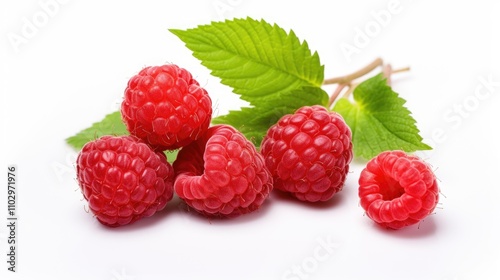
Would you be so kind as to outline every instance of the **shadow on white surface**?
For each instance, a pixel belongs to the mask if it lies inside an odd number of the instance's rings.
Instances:
[[[271,204],[268,199],[257,211],[232,218],[217,218],[204,216],[190,207],[176,195],[174,195],[173,199],[169,201],[164,209],[156,213],[150,217],[144,218],[132,224],[116,228],[112,228],[102,225],[99,226],[105,230],[122,232],[146,230],[162,223],[168,223],[168,219],[176,216],[195,221],[204,224],[208,224],[216,226],[227,225],[233,225],[250,222],[260,219],[269,212]]]
[[[169,202],[163,210],[156,213],[150,217],[143,218],[131,224],[119,227],[114,228],[103,225],[99,223],[99,227],[105,231],[124,232],[135,231],[146,230],[158,224],[165,223],[167,219],[174,215],[174,211],[168,208],[176,207],[171,205],[172,201]]]
[[[381,234],[387,235],[392,237],[409,239],[422,238],[428,238],[433,236],[438,233],[438,228],[435,222],[433,215],[430,215],[419,223],[414,225],[409,226],[398,230],[388,229],[380,226],[373,222],[371,226],[377,232]]]
[[[312,209],[322,210],[326,210],[339,207],[344,203],[344,190],[334,195],[330,200],[322,202],[307,202],[301,201],[297,199],[289,194],[278,190],[274,190],[271,194],[272,203],[282,203],[291,204]]]

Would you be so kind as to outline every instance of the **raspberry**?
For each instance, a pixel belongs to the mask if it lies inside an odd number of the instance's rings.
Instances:
[[[336,193],[342,189],[353,156],[352,151],[351,132],[341,116],[335,112],[329,112],[324,107],[315,105],[311,107],[307,106],[300,108],[293,114],[284,115],[275,125],[271,126],[263,140],[261,152],[264,156],[266,164],[273,176],[275,188],[289,193],[300,200],[312,202],[329,200]]]
[[[207,92],[197,82],[188,71],[175,65],[169,65],[146,67],[130,79],[127,86],[121,108],[122,118],[130,133],[140,138],[158,150],[173,150],[188,144],[202,135],[208,127],[211,120],[212,108],[211,100]]]
[[[438,202],[438,195],[439,191],[435,176],[427,164],[416,156],[408,155],[402,151],[388,151],[380,154],[376,157],[369,161],[366,167],[361,173],[359,181],[359,194],[361,205],[371,219],[382,226],[389,228],[397,229],[417,223],[433,212]]]
[[[217,125],[209,128],[204,136],[181,149],[173,165],[176,173],[174,188],[178,196],[185,201],[188,205],[206,216],[223,217],[233,217],[254,211],[260,207],[272,189],[272,178],[264,163],[263,157],[256,151],[255,146],[238,131],[229,125]]]
[[[133,136],[104,136],[94,141],[88,142],[82,149],[77,158],[77,179],[85,199],[89,202],[89,208],[101,223],[108,226],[115,227],[132,223],[144,217],[148,217],[163,209],[168,201],[173,198],[173,184],[174,174],[172,166],[167,162],[165,155],[161,152],[154,152],[149,146]]]

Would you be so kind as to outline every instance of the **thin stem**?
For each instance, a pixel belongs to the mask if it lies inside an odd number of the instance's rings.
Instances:
[[[328,108],[330,108],[341,92],[346,86],[349,86],[346,84],[339,84],[335,90],[330,97],[328,105]]]
[[[363,76],[369,73],[379,66],[382,66],[382,74],[387,80],[387,84],[390,85],[391,81],[392,74],[397,73],[409,71],[411,67],[407,67],[394,70],[390,64],[384,64],[382,58],[377,58],[372,62],[361,69],[350,74],[344,76],[332,78],[324,80],[323,85],[334,84],[338,84],[338,85],[330,97],[328,104],[328,108],[332,107],[333,104],[338,98],[344,89],[347,88],[347,89],[341,97],[348,98],[349,96],[359,84],[352,81]]]
[[[346,91],[342,97],[344,98],[348,98],[349,96],[359,84],[351,84],[347,91]]]
[[[383,73],[384,77],[386,74],[385,70],[388,70],[387,79],[388,84],[390,85],[392,74],[398,73],[405,72],[410,70],[410,67],[401,68],[394,70],[391,69],[393,68],[389,65],[385,65]],[[344,93],[342,96],[344,98],[348,98],[349,96],[360,83],[349,83],[351,84],[347,84],[348,88]],[[333,94],[330,100],[330,105],[334,103],[335,100],[332,101]],[[390,71],[389,69],[385,68],[390,68]],[[335,99],[337,98],[336,96]]]
[[[391,76],[393,72],[392,66],[389,64],[387,64],[383,66],[383,72],[382,70],[383,75],[386,79],[387,84],[390,85],[391,85]]]
[[[353,80],[357,78],[361,77],[367,74],[373,70],[377,67],[383,65],[383,60],[380,58],[376,58],[375,60],[361,69],[350,74],[344,76],[331,78],[329,79],[324,80],[323,84],[325,85],[338,83],[339,84],[347,84]]]
[[[405,68],[400,68],[392,71],[392,73],[397,73],[410,71],[412,69],[409,67],[403,67]]]

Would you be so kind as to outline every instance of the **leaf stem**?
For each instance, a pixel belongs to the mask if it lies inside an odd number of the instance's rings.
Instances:
[[[411,68],[409,67],[405,67],[403,68],[399,68],[395,70],[392,71],[393,74],[396,73],[406,72],[411,70]]]
[[[339,84],[335,90],[330,97],[328,105],[328,107],[332,107],[331,106],[340,94],[345,87],[351,85],[345,84]]]
[[[336,77],[328,79],[325,79],[323,83],[325,85],[338,83],[339,84],[346,84],[357,78],[361,77],[367,74],[379,66],[383,66],[383,60],[380,58],[376,58],[374,61],[362,68],[350,74],[344,76]]]
[[[325,80],[323,84],[333,84],[337,83],[338,85],[335,90],[332,94],[329,99],[328,108],[331,108],[333,104],[345,88],[347,88],[342,97],[347,98],[354,90],[359,83],[354,83],[353,80],[357,78],[361,77],[367,74],[379,66],[382,66],[382,74],[387,80],[387,84],[391,86],[391,78],[392,74],[397,73],[409,71],[410,67],[399,68],[394,70],[390,64],[384,64],[381,58],[376,58],[373,62],[359,70],[355,72],[345,76],[333,78]]]
[[[393,72],[393,70],[391,64],[385,64],[387,65],[383,65],[383,68],[382,73],[385,78],[388,85],[391,85],[391,76]]]

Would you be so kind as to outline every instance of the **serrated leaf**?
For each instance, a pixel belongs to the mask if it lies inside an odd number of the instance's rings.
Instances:
[[[340,113],[352,130],[354,151],[355,155],[363,158],[370,159],[381,152],[389,150],[403,150],[407,152],[413,152],[419,150],[428,150],[432,148],[423,142],[418,130],[415,119],[411,116],[411,112],[403,105],[407,102],[389,87],[382,75],[378,75],[365,81],[357,86],[353,93],[355,104],[344,98],[337,101],[334,110]]]
[[[269,96],[262,99],[258,106],[252,107],[245,107],[238,111],[231,111],[228,115],[217,117],[211,121],[215,124],[228,123],[241,131],[248,139],[252,140],[258,148],[269,127],[277,122],[283,115],[292,113],[297,109],[303,106],[314,105],[320,104],[326,106],[328,102],[328,94],[321,89],[316,87],[304,87],[291,91]]]
[[[193,29],[183,30],[170,29],[170,31],[182,40],[193,53],[195,57],[201,60],[202,64],[212,71],[212,75],[221,78],[222,83],[233,88],[234,92],[253,105],[257,104],[260,98],[286,93],[304,86],[321,86],[323,79],[324,67],[320,64],[319,57],[316,52],[312,54],[306,42],[301,42],[293,31],[287,32],[278,26],[269,24],[263,20],[259,21],[248,18],[242,19],[227,20],[223,22],[214,22],[209,25],[201,25]]]
[[[75,135],[66,139],[66,142],[75,149],[79,150],[88,142],[96,139],[102,136],[107,135],[125,135],[129,134],[121,118],[121,113],[118,111],[113,113],[106,115],[103,120],[92,124],[92,126],[81,131]]]
[[[66,142],[71,146],[77,150],[79,150],[88,142],[96,139],[102,136],[107,135],[112,135],[116,136],[125,135],[130,135],[125,125],[122,120],[120,111],[117,111],[107,115],[100,121],[93,124],[92,126],[81,131],[75,135],[66,139]],[[164,152],[168,160],[171,164],[176,158],[178,153],[178,149],[173,151],[166,151]]]
[[[227,20],[223,22],[214,22],[209,25],[201,25],[195,28],[186,30],[169,30],[174,34],[179,37],[200,61],[205,66],[211,70],[212,75],[221,78],[222,83],[233,88],[233,92],[239,95],[241,99],[248,101],[251,105],[238,111],[232,111],[227,115],[215,118],[212,122],[216,124],[225,123],[232,125],[243,133],[258,146],[269,127],[285,114],[291,113],[302,106],[320,104],[326,106],[328,101],[328,95],[320,88],[323,82],[324,68],[320,63],[319,56],[316,52],[312,53],[305,41],[301,42],[293,31],[287,32],[277,25],[272,25],[263,20],[258,21],[250,18]]]

